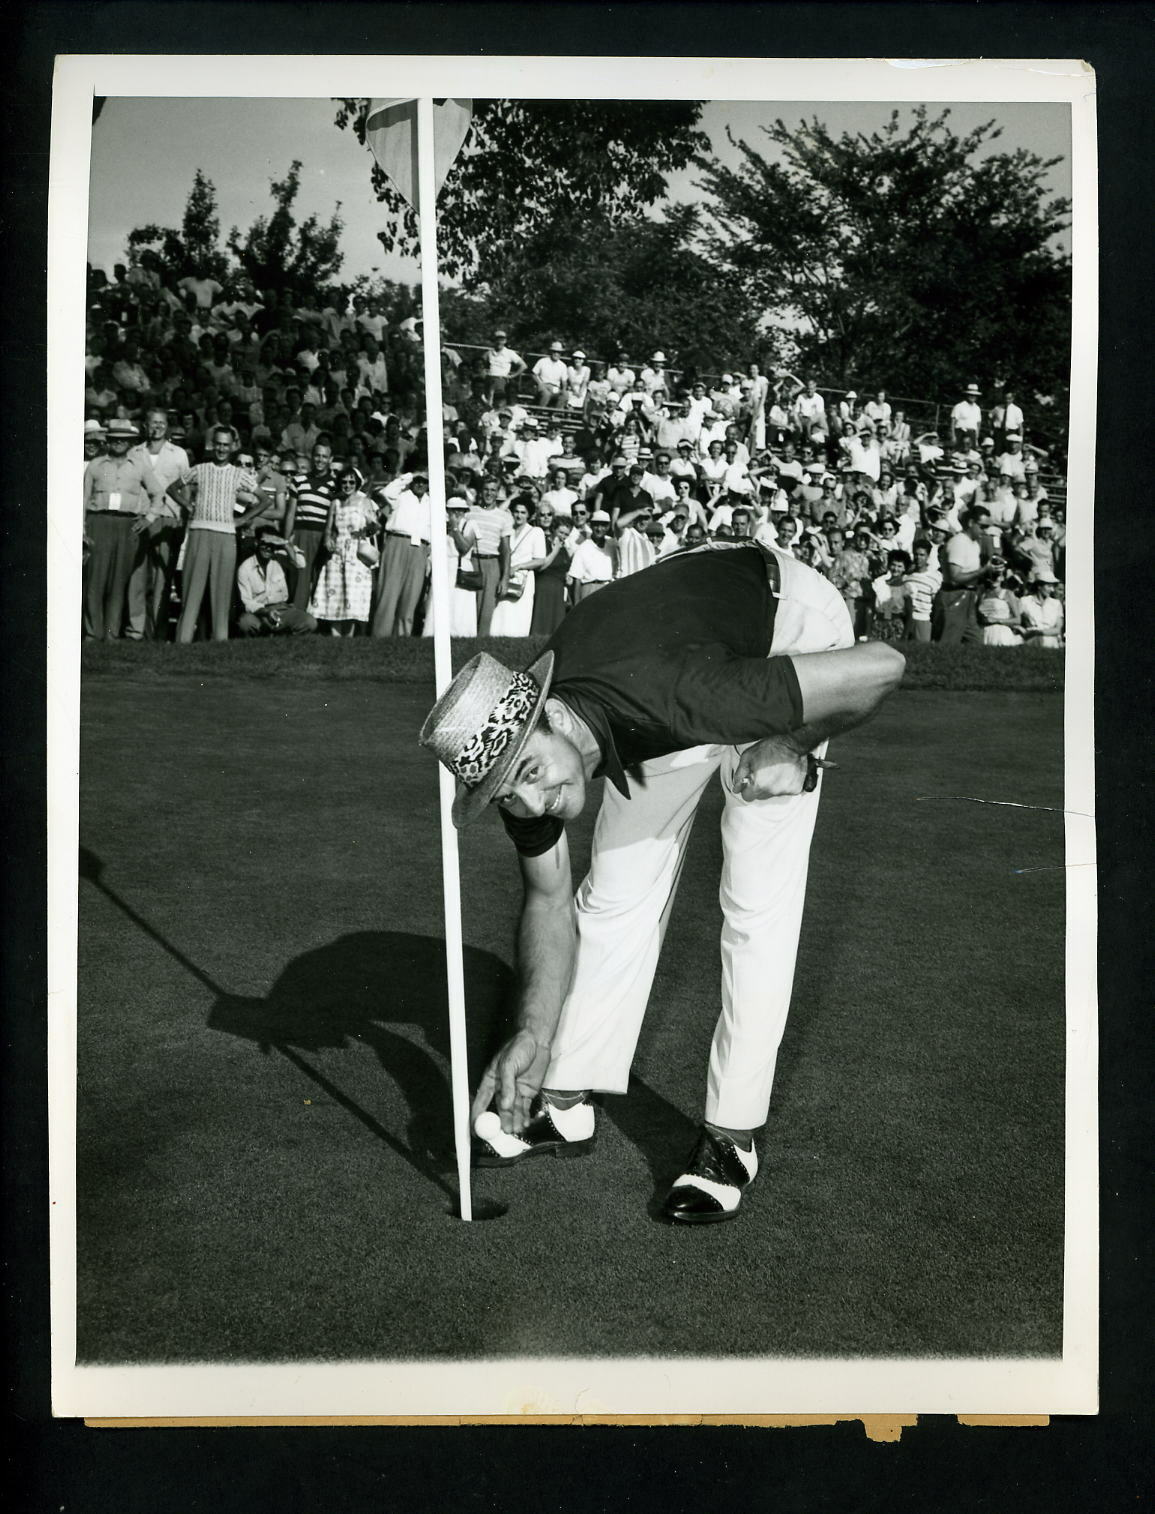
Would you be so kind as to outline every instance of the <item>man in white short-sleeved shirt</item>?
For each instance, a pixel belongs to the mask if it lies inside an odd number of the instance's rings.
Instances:
[[[975,505],[963,514],[961,531],[951,536],[940,554],[944,578],[943,585],[936,596],[934,618],[938,641],[950,644],[983,642],[983,635],[977,619],[978,591],[989,576],[989,568],[982,561],[982,543],[990,523],[990,512],[985,506]]]
[[[548,355],[539,358],[532,371],[538,390],[538,403],[550,408],[562,405],[568,381],[569,372],[562,355],[564,349],[560,341],[554,341],[550,346]]]
[[[977,384],[971,383],[966,388],[964,398],[954,406],[951,413],[950,436],[951,445],[956,448],[972,447],[977,445],[982,421],[982,412],[978,402],[981,392]]]
[[[513,398],[516,378],[526,371],[526,364],[520,355],[506,345],[506,331],[499,329],[494,332],[493,344],[484,355],[486,386],[488,397],[491,403],[497,404]]]

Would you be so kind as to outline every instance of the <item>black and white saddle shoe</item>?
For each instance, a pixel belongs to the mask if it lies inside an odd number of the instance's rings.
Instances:
[[[481,1167],[508,1166],[537,1155],[551,1155],[561,1158],[579,1157],[589,1152],[595,1145],[595,1116],[593,1106],[585,1099],[567,1108],[555,1107],[540,1093],[532,1104],[530,1120],[519,1136],[505,1132],[495,1111],[484,1111],[474,1123],[474,1165]]]
[[[703,1224],[726,1221],[736,1218],[744,1191],[754,1179],[759,1168],[755,1150],[744,1151],[732,1140],[703,1128],[687,1168],[674,1182],[663,1206],[664,1216],[674,1222]]]

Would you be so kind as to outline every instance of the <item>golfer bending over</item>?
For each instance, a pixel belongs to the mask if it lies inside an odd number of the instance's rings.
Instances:
[[[843,597],[823,577],[793,558],[752,543],[726,543],[674,555],[591,596],[572,611],[528,672],[514,672],[483,652],[464,667],[430,713],[420,738],[459,779],[452,819],[461,828],[495,804],[519,855],[525,891],[519,933],[518,1029],[487,1067],[472,1108],[480,1165],[509,1165],[538,1154],[579,1155],[593,1146],[595,1117],[589,1091],[624,1093],[698,801],[716,770],[724,786],[720,1013],[709,1059],[704,1130],[663,1205],[671,1220],[703,1223],[733,1218],[758,1166],[752,1133],[766,1121],[777,1054],[789,1006],[826,740],[868,719],[901,679],[905,659],[889,644],[855,642]],[[573,898],[565,822],[582,812],[590,778],[606,776],[588,875]]]

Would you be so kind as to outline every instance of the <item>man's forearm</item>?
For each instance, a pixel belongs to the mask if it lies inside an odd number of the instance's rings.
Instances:
[[[897,687],[905,669],[905,657],[888,643],[875,642],[862,644],[840,651],[799,655],[792,658],[802,697],[802,721],[782,738],[798,754],[810,752],[819,744],[861,724],[871,717],[885,698]]]
[[[538,1046],[547,1050],[551,1046],[563,1003],[571,982],[576,946],[576,933],[572,901],[537,901],[527,898],[520,921],[518,943],[519,983],[518,1028],[531,1034]]]

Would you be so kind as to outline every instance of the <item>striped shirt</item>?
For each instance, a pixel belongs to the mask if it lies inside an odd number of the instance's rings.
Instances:
[[[497,557],[501,538],[511,536],[513,527],[512,516],[504,507],[485,508],[481,506],[474,506],[468,513],[462,526],[462,535],[475,541],[478,556]]]
[[[905,584],[908,590],[912,619],[919,621],[930,621],[932,606],[935,595],[942,586],[942,574],[933,568],[929,568],[924,571],[915,571],[906,575]]]
[[[180,479],[182,485],[195,485],[195,501],[189,525],[190,529],[202,529],[232,534],[237,503],[236,496],[239,490],[256,491],[257,483],[256,476],[251,470],[232,464],[218,465],[212,462],[203,462],[185,470]]]
[[[337,485],[331,475],[316,481],[309,473],[302,473],[294,476],[293,483],[296,500],[295,528],[324,529],[327,523],[331,504],[337,496]]]

